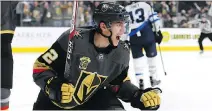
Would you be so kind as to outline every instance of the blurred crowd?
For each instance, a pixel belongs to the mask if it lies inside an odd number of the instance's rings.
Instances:
[[[158,12],[159,15],[162,19],[162,26],[166,28],[195,28],[199,26],[194,24],[189,24],[190,22],[191,21],[199,19],[203,18],[202,17],[202,15],[205,15],[211,22],[212,20],[212,2],[210,1],[176,1],[162,2],[158,2],[158,1],[152,3],[155,11]]]
[[[62,27],[66,27],[70,26],[70,22],[73,10],[73,4],[74,3],[69,0],[57,1],[47,1],[44,0],[40,1],[27,1],[21,2],[23,3],[17,7],[18,11],[17,12],[21,15],[20,18],[20,25],[23,26],[41,26]],[[210,1],[166,1],[168,2],[162,1],[155,1],[153,2],[148,2],[150,3],[161,18],[161,23],[162,27],[167,28],[193,28],[198,27],[197,25],[189,24],[189,20],[190,21],[197,19],[201,19],[201,15],[203,14],[207,15],[207,18],[212,21],[212,2]],[[93,1],[89,0],[91,1],[80,1],[79,4],[78,12],[77,17],[77,26],[89,26],[93,25],[92,16],[92,10],[101,2],[99,1]]]
[[[48,26],[61,27],[65,27],[70,26],[70,21],[72,16],[73,8],[73,2],[67,0],[61,1],[48,1],[42,0],[44,1],[32,1],[24,2],[20,5],[18,9],[20,10],[19,13],[21,14],[20,18],[21,16],[20,23],[21,21],[21,26]],[[99,4],[98,3],[88,2],[84,2],[80,1],[79,4],[77,20],[77,26],[92,25],[92,8]]]

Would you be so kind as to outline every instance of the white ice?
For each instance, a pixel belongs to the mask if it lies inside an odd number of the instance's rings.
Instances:
[[[161,89],[162,87],[163,92],[161,96],[162,101],[160,111],[212,111],[211,105],[212,95],[212,52],[206,51],[202,56],[197,52],[162,52],[163,60],[164,58],[164,63],[167,74],[167,76],[164,76],[163,70],[161,62],[160,55],[158,55],[158,72],[162,80]],[[40,54],[32,54],[27,53],[23,54],[14,54],[14,87],[12,91],[10,106],[10,111],[28,111],[32,110],[33,103],[34,103],[37,97],[39,89],[33,81],[32,77],[32,73],[33,63]],[[134,71],[132,67],[130,67],[129,74],[131,79],[134,84],[135,82]],[[125,107],[127,111],[139,111],[138,109],[134,109],[128,103],[124,103]],[[147,88],[149,85],[148,80],[145,81]],[[130,61],[130,65],[133,66],[132,61]],[[145,71],[148,72],[148,69]]]

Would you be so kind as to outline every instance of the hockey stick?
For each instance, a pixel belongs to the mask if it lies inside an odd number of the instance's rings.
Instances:
[[[158,44],[160,55],[161,60],[163,68],[163,69],[165,76],[168,74],[166,73],[164,64],[162,55],[161,51],[160,44]],[[154,13],[153,10],[153,8],[151,4],[148,4],[151,6],[151,10],[152,14]],[[156,32],[156,27],[155,23],[153,23],[155,30]],[[154,22],[154,18],[153,16],[153,20]],[[156,34],[158,35],[157,31]]]
[[[161,51],[160,45],[158,44],[160,55],[161,60],[163,68],[164,74],[167,75],[166,71],[165,70],[163,59]]]
[[[68,46],[66,58],[65,69],[64,73],[64,77],[67,78],[70,76],[71,61],[71,56],[73,45],[72,41],[71,40],[75,33],[76,27],[76,18],[78,5],[77,0],[74,0],[73,3],[74,3],[73,8],[72,19],[70,21],[71,26],[70,29],[70,33],[68,42]]]

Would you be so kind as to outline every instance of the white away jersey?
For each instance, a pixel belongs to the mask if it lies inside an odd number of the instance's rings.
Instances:
[[[131,20],[130,28],[133,29],[137,28],[142,25],[150,25],[145,23],[149,22],[148,21],[148,20],[152,23],[156,23],[152,25],[154,26],[152,27],[155,27],[155,28],[152,29],[155,30],[156,27],[156,30],[157,31],[159,31],[160,25],[158,24],[160,24],[158,16],[156,12],[155,13],[153,9],[152,9],[150,5],[145,2],[136,2],[138,3],[134,3],[126,6],[125,9],[126,7],[127,12],[129,12]]]

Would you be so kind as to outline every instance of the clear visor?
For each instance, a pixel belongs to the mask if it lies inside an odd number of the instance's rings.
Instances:
[[[129,34],[131,30],[130,27],[130,21],[129,17],[126,17],[126,18],[119,21],[114,21],[109,23],[109,25],[110,27],[112,23],[116,23],[117,25],[121,26],[121,30],[120,33],[125,34]]]
[[[124,34],[129,34],[131,30],[130,27],[130,22],[129,21],[125,22],[127,21],[118,21],[114,23],[119,23],[119,24],[121,27],[121,32]]]
[[[124,29],[124,34],[129,34],[131,30],[129,24],[130,26],[130,22],[126,22],[124,23],[125,31]]]

